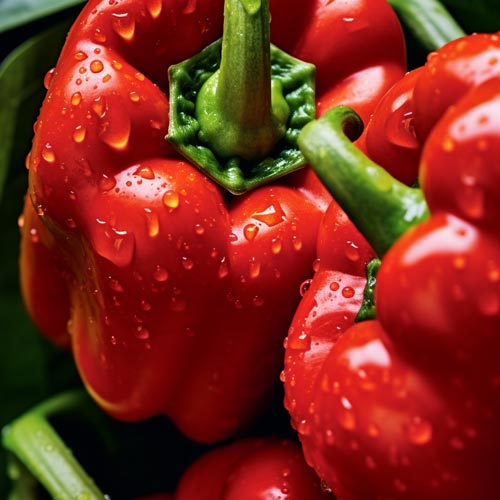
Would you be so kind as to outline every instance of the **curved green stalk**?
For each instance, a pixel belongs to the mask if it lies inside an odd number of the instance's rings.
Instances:
[[[88,475],[62,440],[48,420],[50,416],[63,413],[82,405],[88,404],[88,396],[82,392],[70,392],[55,397],[42,403],[13,422],[3,429],[2,437],[4,447],[11,451],[17,458],[46,489],[55,500],[102,500],[107,498]]]
[[[299,137],[298,142],[302,152],[332,195],[341,206],[368,241],[380,258],[408,228],[428,218],[428,209],[422,191],[408,186],[398,181],[382,168],[373,162],[352,143],[362,133],[363,125],[361,119],[351,107],[339,106],[328,111],[319,119],[311,122],[305,126]]]
[[[445,44],[466,34],[439,0],[388,0],[389,4],[393,7],[403,23],[427,51],[435,51]]]

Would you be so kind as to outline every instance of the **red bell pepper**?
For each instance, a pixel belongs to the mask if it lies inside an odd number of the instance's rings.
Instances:
[[[299,140],[307,158],[381,258],[375,285],[375,318],[356,323],[314,359],[313,373],[319,374],[311,384],[307,433],[300,436],[308,460],[340,499],[398,498],[417,499],[426,498],[493,499],[498,496],[500,398],[498,380],[498,355],[500,348],[500,252],[498,219],[500,138],[500,79],[497,73],[498,35],[473,35],[451,43],[432,55],[418,75],[412,100],[414,126],[422,145],[419,179],[422,190],[398,182],[349,143],[344,132],[354,139],[362,124],[352,111],[339,106],[305,128]],[[285,376],[297,379],[310,375],[308,369],[296,373],[291,364]],[[317,297],[319,309],[331,306]]]
[[[175,494],[175,500],[251,500],[259,499],[278,500],[284,499],[293,500],[317,500],[331,498],[329,492],[323,489],[316,474],[305,462],[299,446],[291,440],[268,437],[266,438],[251,438],[240,440],[208,452],[192,464],[182,476]]]
[[[70,32],[55,69],[46,76],[47,94],[36,125],[33,147],[28,159],[29,187],[24,213],[21,265],[23,295],[28,309],[40,331],[60,344],[70,345],[85,386],[106,412],[120,419],[135,420],[165,413],[192,439],[212,442],[226,437],[249,422],[265,406],[277,385],[284,335],[299,299],[299,284],[310,275],[318,226],[330,196],[309,169],[237,197],[226,193],[183,158],[165,140],[170,106],[167,88],[167,68],[190,57],[222,34],[223,6],[221,0],[175,1],[89,0]],[[279,47],[316,67],[316,100],[319,113],[342,101],[352,105],[367,119],[380,96],[404,73],[405,65],[404,41],[398,20],[384,0],[320,3],[306,0],[290,9],[287,1],[271,1],[271,40]]]

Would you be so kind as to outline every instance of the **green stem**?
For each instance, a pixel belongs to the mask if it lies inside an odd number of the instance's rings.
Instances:
[[[269,0],[226,0],[224,14],[224,28],[220,69],[203,85],[196,102],[196,112],[201,129],[200,138],[222,157],[229,158],[236,156],[248,160],[263,158],[272,151],[278,141],[284,136],[290,111],[287,103],[283,96],[281,86],[277,81],[271,82],[269,8]]]
[[[439,0],[387,0],[394,9],[402,21],[426,50],[433,51],[438,49],[445,44],[466,34]]]
[[[73,499],[78,500],[102,500],[106,498],[87,474],[75,458],[71,451],[65,444],[48,421],[49,416],[62,413],[88,403],[88,397],[82,392],[70,392],[55,397],[39,405],[4,428],[2,436],[4,447],[11,451],[18,459],[46,489],[54,499],[59,500]]]
[[[330,110],[319,119],[311,122],[305,126],[299,137],[298,142],[302,152],[332,195],[341,206],[368,241],[380,258],[408,228],[428,218],[428,209],[422,191],[408,186],[398,181],[387,172],[364,155],[351,141],[356,139],[361,134],[363,127],[361,119],[352,109],[345,106],[339,106]]]

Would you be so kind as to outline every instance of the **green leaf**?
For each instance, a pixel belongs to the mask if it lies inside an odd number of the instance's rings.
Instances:
[[[52,28],[39,34],[25,42],[17,48],[5,59],[0,67],[0,121],[1,125],[0,132],[0,200],[2,196],[3,187],[13,158],[24,163],[24,158],[29,150],[32,133],[32,127],[37,115],[45,91],[43,87],[43,78],[46,72],[55,64],[66,34],[69,28],[69,22],[64,22]]]
[[[442,0],[442,2],[449,10],[462,27],[469,33],[478,32],[495,32],[500,30],[500,6],[498,0]]]
[[[44,95],[43,76],[55,63],[70,23],[67,21],[35,36],[21,45],[4,60],[0,68],[0,194],[0,240],[0,321],[1,327],[0,370],[0,428],[37,402],[56,392],[80,383],[71,356],[55,348],[41,337],[28,318],[20,295],[18,270],[19,236],[17,221],[20,214],[27,185],[27,172],[24,166],[24,159],[29,150],[33,134],[33,124],[37,116]],[[0,451],[0,498],[6,498],[9,487],[6,475],[6,454]],[[2,36],[2,45],[7,37]]]
[[[0,5],[0,33],[4,32],[8,30],[53,14],[84,2],[84,0],[1,0]]]

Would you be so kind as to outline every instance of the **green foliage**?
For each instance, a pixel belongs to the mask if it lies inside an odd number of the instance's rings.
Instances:
[[[442,2],[449,10],[465,31],[469,33],[478,32],[495,32],[500,30],[500,5],[498,0],[442,0]]]
[[[0,33],[25,24],[42,18],[81,3],[85,0],[2,0],[0,3]]]

